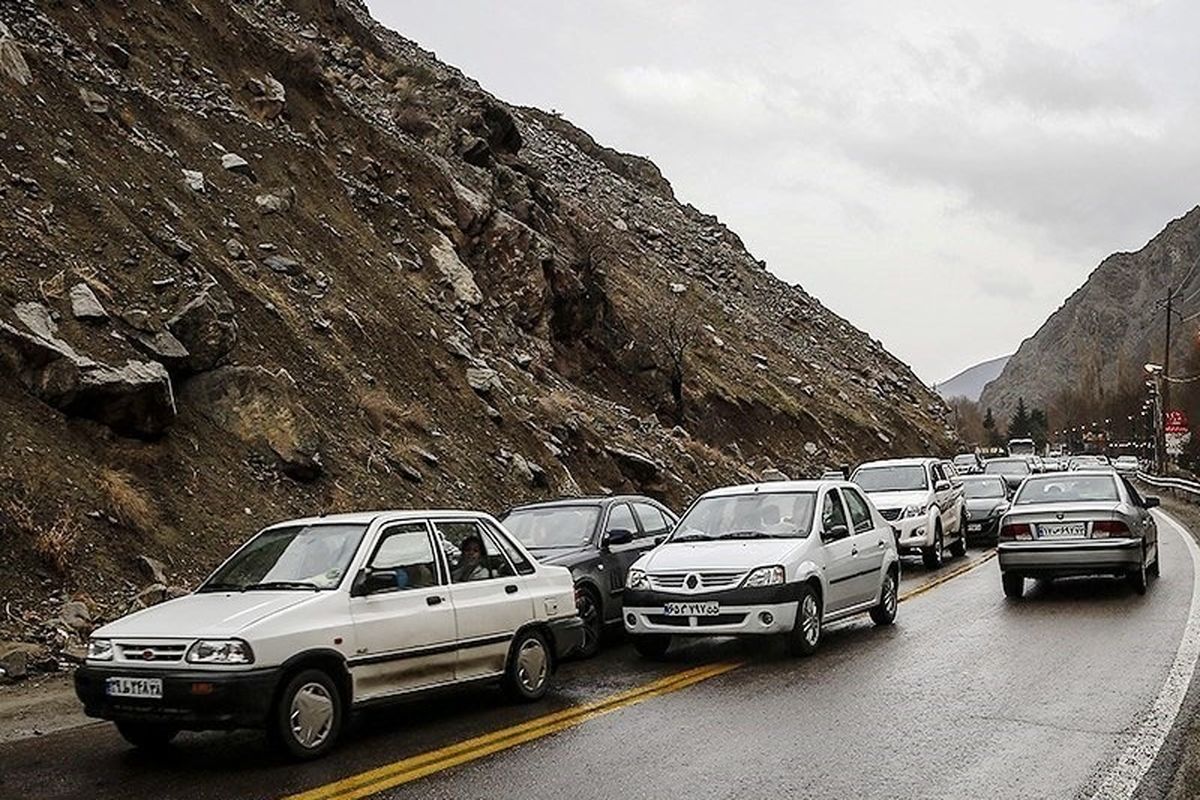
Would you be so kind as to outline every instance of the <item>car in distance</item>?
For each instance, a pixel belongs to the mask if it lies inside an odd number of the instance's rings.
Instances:
[[[1003,477],[1014,490],[1028,475],[1033,474],[1033,469],[1027,458],[1023,457],[1006,457],[990,459],[985,463],[983,474],[988,475],[995,475]]]
[[[877,625],[892,624],[897,610],[900,564],[889,525],[856,486],[843,480],[776,482],[726,487],[705,493],[690,506],[665,544],[646,554],[630,568],[625,597],[625,627],[639,653],[650,658],[661,657],[676,637],[713,636],[781,636],[795,655],[809,655],[817,649],[825,624],[856,614],[868,613]]]
[[[947,546],[952,555],[965,555],[966,512],[961,479],[948,473],[944,464],[935,458],[908,458],[876,461],[861,464],[850,478],[865,492],[896,532],[897,547],[901,554],[920,553],[926,568],[939,568],[944,563]]]
[[[570,570],[575,584],[576,605],[584,625],[583,643],[574,655],[584,658],[591,657],[600,649],[606,624],[620,623],[624,588],[629,566],[646,551],[663,542],[677,521],[676,514],[656,500],[641,495],[563,499],[520,506],[507,511],[500,518],[505,527],[522,542],[531,555],[543,563],[566,567]]]
[[[264,529],[234,553],[194,593],[140,611],[98,628],[90,638],[86,662],[75,672],[75,689],[89,716],[114,721],[121,735],[137,747],[162,748],[181,730],[262,728],[283,751],[298,760],[321,756],[335,744],[350,710],[457,684],[497,681],[516,699],[530,701],[543,697],[557,661],[581,643],[583,627],[575,608],[573,581],[567,569],[538,564],[493,517],[472,511],[395,511],[337,515],[284,522]]]
[[[1036,446],[1034,440],[1030,438],[1015,438],[1008,441],[1006,450],[1009,456],[1031,456],[1036,454]]]
[[[1120,475],[1128,478],[1135,477],[1140,469],[1140,463],[1137,457],[1132,455],[1121,455],[1113,462],[1113,466]]]
[[[967,511],[967,540],[973,539],[995,543],[998,535],[999,520],[1009,507],[1009,502],[1013,491],[1002,476],[990,475],[973,475],[963,477],[964,492]]]
[[[952,463],[960,474],[965,475],[975,474],[982,471],[983,466],[983,462],[977,453],[960,453],[952,458]]]
[[[998,556],[1004,593],[1012,599],[1023,595],[1024,579],[1106,574],[1126,577],[1138,593],[1146,593],[1147,577],[1160,574],[1157,526],[1149,510],[1159,505],[1157,497],[1141,497],[1131,482],[1110,470],[1086,470],[1027,477],[1000,522]]]

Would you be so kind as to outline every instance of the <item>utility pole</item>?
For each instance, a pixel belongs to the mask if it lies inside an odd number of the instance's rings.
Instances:
[[[1169,379],[1170,371],[1171,335],[1172,311],[1172,304],[1174,293],[1174,287],[1169,287],[1167,292],[1166,303],[1166,322],[1162,376],[1163,379],[1161,383],[1162,407],[1164,412],[1170,411],[1170,383]]]

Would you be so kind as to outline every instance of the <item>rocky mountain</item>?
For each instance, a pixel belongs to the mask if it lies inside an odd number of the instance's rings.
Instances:
[[[444,505],[499,509],[531,497],[623,490],[650,491],[678,507],[704,489],[776,468],[797,476],[858,458],[947,448],[943,404],[900,361],[805,292],[774,277],[717,218],[677,201],[667,180],[649,160],[608,149],[559,116],[505,104],[453,68],[372,20],[358,0],[136,0],[72,3],[6,0],[0,11],[0,448],[0,639],[32,636],[68,644],[96,618],[154,600],[193,582],[258,526],[290,516],[353,508]]]
[[[1200,206],[1171,222],[1138,252],[1118,252],[1104,259],[1085,281],[1011,357],[1000,376],[986,386],[980,399],[983,406],[992,408],[999,419],[1006,419],[1022,396],[1029,406],[1056,408],[1058,418],[1082,418],[1092,412],[1105,416],[1103,409],[1123,395],[1142,394],[1144,363],[1162,361],[1166,322],[1164,302],[1169,286],[1178,293],[1173,307],[1178,314],[1172,331],[1173,373],[1194,355],[1196,322],[1186,319],[1200,311]]]
[[[985,386],[1000,375],[1005,365],[1011,356],[1003,356],[971,366],[952,377],[934,386],[935,391],[943,398],[947,400],[954,398],[966,398],[973,401],[978,401]]]

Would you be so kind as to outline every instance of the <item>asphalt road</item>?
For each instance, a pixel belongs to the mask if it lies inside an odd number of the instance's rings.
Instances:
[[[666,663],[643,662],[622,643],[593,660],[565,665],[548,700],[532,706],[506,706],[495,691],[479,690],[374,712],[358,721],[341,747],[321,762],[296,766],[276,759],[255,733],[184,734],[167,754],[155,757],[131,751],[107,725],[97,725],[0,746],[0,798],[275,798],[299,793],[324,800],[369,796],[404,798],[548,798],[941,797],[1027,797],[1126,796],[1140,781],[1137,797],[1160,797],[1180,736],[1158,748],[1182,700],[1186,718],[1197,699],[1179,681],[1195,578],[1184,534],[1163,523],[1163,577],[1141,598],[1117,581],[1082,579],[1035,585],[1019,603],[1004,600],[995,560],[973,551],[977,567],[962,572],[962,558],[933,573],[906,561],[905,592],[896,627],[880,629],[860,620],[832,627],[815,658],[790,659],[777,647],[704,640],[673,650]],[[932,579],[961,573],[930,588]]]

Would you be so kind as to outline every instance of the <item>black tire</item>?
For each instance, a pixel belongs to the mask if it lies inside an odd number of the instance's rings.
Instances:
[[[952,556],[959,557],[967,555],[967,521],[965,511],[960,516],[959,538],[950,546],[949,550]]]
[[[579,586],[576,590],[576,604],[579,615],[584,624],[582,645],[572,654],[577,658],[586,659],[595,656],[600,649],[604,630],[604,624],[602,608],[599,599],[593,589]]]
[[[943,566],[945,559],[945,552],[943,532],[942,532],[940,521],[936,523],[934,544],[930,547],[925,547],[921,549],[922,557],[924,565],[927,569],[937,569]]]
[[[1155,578],[1160,577],[1160,572],[1161,552],[1156,546],[1156,555],[1154,561],[1147,568],[1147,572],[1150,577]]]
[[[180,732],[177,728],[165,724],[131,721],[119,721],[115,723],[119,733],[127,742],[137,748],[150,751],[160,751],[168,747],[171,742]]]
[[[1148,572],[1146,562],[1146,556],[1144,548],[1143,548],[1140,566],[1127,574],[1126,578],[1131,588],[1139,595],[1143,595],[1146,593],[1148,584]]]
[[[657,660],[662,658],[666,655],[671,643],[671,636],[667,634],[632,634],[631,637],[633,645],[638,654],[646,659]]]
[[[285,685],[272,712],[268,728],[268,735],[275,747],[294,760],[309,760],[321,757],[336,745],[344,723],[345,713],[345,699],[331,676],[321,669],[305,669],[292,676]]]
[[[798,599],[796,621],[792,631],[787,636],[788,651],[796,656],[809,656],[815,653],[818,648],[823,631],[822,620],[822,606],[818,594],[811,585],[805,584]]]
[[[881,593],[880,603],[870,610],[870,617],[875,624],[881,626],[893,624],[896,618],[898,603],[898,587],[897,570],[890,569],[885,576]]]
[[[1002,573],[1002,585],[1005,596],[1011,599],[1020,599],[1023,595],[1025,580],[1023,576],[1007,573]]]
[[[516,636],[511,647],[503,680],[503,688],[511,699],[521,702],[533,702],[541,699],[548,691],[553,664],[553,657],[545,636],[538,629],[527,629]]]

